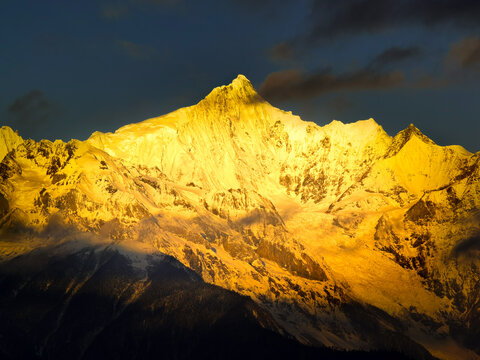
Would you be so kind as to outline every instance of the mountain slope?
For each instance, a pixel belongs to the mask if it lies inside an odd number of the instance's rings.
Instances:
[[[344,349],[373,349],[402,351],[415,358],[426,358],[425,348],[439,358],[478,358],[479,350],[475,340],[479,328],[478,285],[480,281],[477,238],[480,231],[480,154],[471,154],[459,146],[439,147],[412,125],[392,138],[372,119],[346,124],[336,121],[322,127],[271,106],[257,94],[248,80],[241,75],[229,85],[216,88],[199,104],[105,134],[96,132],[86,141],[63,142],[10,140],[0,167],[0,251],[5,261],[45,245],[45,230],[49,239],[69,237],[55,225],[60,221],[75,226],[80,233],[99,236],[103,244],[118,243],[141,249],[147,243],[150,253],[157,251],[170,255],[197,273],[204,281],[250,297],[274,318],[278,331],[289,333],[304,344],[329,346]]]
[[[19,136],[17,132],[15,132],[10,128],[6,126],[0,127],[0,159],[3,159],[8,152],[9,152],[22,142],[24,140]]]

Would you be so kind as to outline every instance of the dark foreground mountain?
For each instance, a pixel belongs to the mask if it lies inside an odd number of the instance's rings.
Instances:
[[[130,259],[114,246],[104,247],[100,246],[79,248],[77,243],[72,248],[69,243],[59,246],[43,248],[4,263],[0,266],[0,353],[2,359],[264,359],[355,359],[359,358],[380,359],[388,358],[405,359],[401,354],[390,352],[344,352],[321,348],[306,347],[288,336],[279,334],[279,328],[272,316],[248,298],[203,282],[199,276],[173,258],[165,255],[145,256],[145,269],[134,268]]]

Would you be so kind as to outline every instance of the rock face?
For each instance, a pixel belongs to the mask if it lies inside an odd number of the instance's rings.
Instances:
[[[16,147],[18,145],[23,142],[23,139],[19,136],[17,132],[15,132],[10,128],[6,126],[0,127],[0,159],[4,158],[6,154]]]
[[[248,80],[241,75],[229,85],[216,88],[199,104],[156,118],[122,127],[114,133],[95,133],[86,141],[24,141],[7,127],[0,130],[0,251],[4,262],[48,245],[53,241],[68,241],[87,235],[100,244],[122,244],[150,254],[167,254],[195,272],[203,281],[250,297],[272,320],[271,330],[292,336],[304,344],[352,350],[397,350],[415,358],[429,358],[428,352],[439,358],[479,358],[480,298],[479,242],[480,226],[480,153],[472,154],[459,146],[439,147],[412,125],[392,138],[372,119],[346,124],[336,121],[322,127],[271,106],[257,94]]]

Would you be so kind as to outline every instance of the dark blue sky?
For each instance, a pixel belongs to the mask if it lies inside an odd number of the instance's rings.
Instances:
[[[56,139],[87,138],[94,130],[113,131],[123,125],[166,113],[199,102],[213,87],[228,83],[239,73],[246,75],[269,102],[285,110],[291,110],[303,118],[322,125],[336,119],[347,122],[373,117],[392,135],[413,123],[440,145],[459,144],[474,152],[480,150],[480,1],[466,0],[298,0],[247,0],[203,1],[181,0],[53,1],[3,0],[0,6],[0,116],[1,123],[17,129],[23,137]]]

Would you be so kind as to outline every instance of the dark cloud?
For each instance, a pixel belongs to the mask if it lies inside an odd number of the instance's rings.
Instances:
[[[260,94],[268,100],[283,101],[297,99],[307,99],[327,93],[342,90],[364,90],[387,89],[393,88],[402,85],[405,79],[404,75],[401,71],[383,72],[373,69],[366,68],[351,72],[342,73],[337,75],[332,73],[331,67],[311,74],[304,74],[300,71],[296,69],[276,72],[269,74],[260,87]]]
[[[7,111],[10,125],[21,133],[27,133],[31,134],[36,132],[39,128],[47,126],[54,118],[60,115],[60,109],[56,104],[48,100],[42,92],[38,90],[33,90],[14,100],[8,107]]]
[[[269,50],[269,53],[272,60],[280,62],[292,60],[294,51],[294,48],[290,43],[286,42],[282,42]]]
[[[369,65],[370,68],[379,68],[410,59],[416,57],[420,55],[420,49],[415,46],[410,47],[392,47],[385,50],[374,58]]]
[[[309,99],[326,93],[338,91],[391,89],[400,86],[409,86],[415,88],[427,87],[422,73],[422,81],[418,80],[406,83],[404,73],[398,70],[389,70],[389,66],[417,57],[421,54],[420,48],[413,46],[409,47],[392,47],[388,48],[376,56],[362,68],[352,71],[335,74],[330,67],[310,74],[306,74],[297,69],[293,69],[276,72],[269,74],[260,87],[260,92],[267,100],[278,101]],[[330,100],[326,106],[337,113],[345,110],[354,105],[339,98]],[[283,43],[277,48],[278,58],[287,59],[294,52],[289,43]],[[430,80],[429,85],[434,85]]]
[[[345,1],[330,0],[312,0],[311,13],[307,16],[305,29],[291,38],[275,46],[269,51],[273,54],[285,54],[288,48],[288,54],[304,54],[324,40],[335,39],[340,36],[353,36],[363,34],[370,34],[385,31],[389,29],[415,25],[416,26],[429,27],[441,25],[453,25],[457,28],[470,29],[475,28],[480,30],[480,1],[474,0],[354,0]],[[378,60],[401,60],[401,56],[412,57],[420,54],[419,48],[392,48],[391,52],[384,54],[384,59]],[[397,50],[409,50],[414,52],[401,52]]]
[[[140,44],[124,40],[122,40],[117,42],[120,47],[125,54],[134,59],[144,60],[152,57],[156,52],[154,48],[147,45]]]
[[[330,0],[314,0],[310,19],[311,25],[308,37],[311,41],[320,38],[331,38],[341,35],[349,35],[370,32],[376,32],[400,26],[414,24],[430,26],[442,23],[449,23],[457,26],[470,27],[480,27],[480,2],[476,0],[359,0],[344,1]]]
[[[464,69],[475,69],[480,70],[480,37],[475,37],[471,36],[462,39],[459,41],[451,45],[450,50],[447,55],[445,60],[448,66],[458,66]]]

